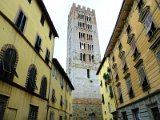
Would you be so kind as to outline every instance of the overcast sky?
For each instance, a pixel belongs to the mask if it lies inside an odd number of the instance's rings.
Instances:
[[[49,13],[55,27],[60,37],[55,39],[54,57],[57,58],[60,63],[64,69],[66,69],[66,65],[67,45],[67,27],[68,15],[71,7],[73,3],[76,3],[76,5],[86,6],[88,8],[95,9],[97,23],[99,40],[101,54],[101,58],[103,58],[104,54],[106,48],[113,31],[119,13],[123,0],[43,0]]]

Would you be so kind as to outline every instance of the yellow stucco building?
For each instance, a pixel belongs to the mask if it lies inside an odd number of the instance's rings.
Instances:
[[[48,115],[48,120],[72,120],[72,90],[74,90],[74,88],[70,80],[64,70],[61,66],[57,59],[53,58],[52,63],[53,61],[52,73],[50,85],[49,103],[48,106],[49,110]]]
[[[63,119],[70,120],[72,115],[72,96],[71,92],[74,89],[69,79],[60,65],[57,60],[52,59],[54,44],[54,38],[58,36],[57,32],[54,26],[46,9],[42,0],[23,0],[21,1],[17,0],[11,1],[1,0],[0,3],[0,120],[46,120],[46,119],[50,120],[57,119],[61,120]],[[59,71],[59,75],[56,81],[53,77],[53,69],[55,68]],[[63,84],[63,88],[59,85]],[[56,92],[54,97],[53,92]]]
[[[124,0],[112,35],[108,45],[104,56],[109,58],[109,65],[111,69],[113,77],[113,85],[117,106],[117,111],[114,117],[118,119],[129,120],[127,119],[136,120],[159,120],[160,116],[160,0]]]
[[[100,86],[101,100],[102,100],[103,120],[113,120],[113,115],[112,115],[116,110],[116,103],[114,95],[113,86],[113,77],[111,71],[111,69],[109,65],[109,61],[107,60],[110,60],[106,57],[103,57],[102,61],[97,71],[98,79],[99,77]]]

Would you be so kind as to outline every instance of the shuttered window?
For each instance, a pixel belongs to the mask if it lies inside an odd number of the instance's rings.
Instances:
[[[50,120],[54,120],[54,113],[52,112],[50,112]]]
[[[25,25],[26,23],[26,19],[27,19],[23,12],[21,11],[23,10],[20,10],[15,24],[20,31],[23,32],[24,30]]]
[[[6,106],[8,98],[8,97],[1,95],[0,96],[0,120],[3,120],[3,118]]]
[[[39,35],[37,35],[36,39],[35,48],[38,53],[40,52],[41,49],[42,51],[41,46],[41,41],[42,41]]]
[[[43,27],[44,25],[45,19],[44,15],[41,15],[41,17],[40,22]]]
[[[29,115],[28,116],[28,120],[37,120],[38,114],[38,107],[36,106],[30,105]]]
[[[138,71],[140,79],[140,85],[141,85],[143,90],[146,90],[149,86],[149,82],[148,84],[147,78],[145,73],[144,68],[141,64],[138,68]]]
[[[47,79],[44,75],[42,78],[40,91],[40,95],[45,98],[46,97],[47,85]]]
[[[146,29],[147,33],[149,36],[150,37],[153,35],[156,29],[156,27],[152,19],[152,16],[149,14],[148,14],[144,22],[144,25]]]
[[[45,60],[47,64],[49,64],[50,58],[50,52],[47,48]]]
[[[159,62],[160,62],[160,50],[158,51],[157,51],[156,55]]]
[[[31,64],[28,70],[27,81],[26,87],[28,90],[33,92],[35,89],[36,88],[37,88],[36,84],[36,80],[37,72],[35,65],[32,64],[32,66]]]
[[[2,57],[0,61],[0,77],[5,80],[9,81],[12,80],[14,75],[16,75],[17,78],[18,76],[16,70],[17,55],[17,54],[16,50],[12,48],[9,48],[5,50]]]

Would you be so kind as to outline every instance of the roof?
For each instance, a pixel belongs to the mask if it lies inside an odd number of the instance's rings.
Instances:
[[[105,56],[106,56],[108,57],[111,53],[114,48],[115,45],[119,37],[124,26],[124,24],[128,16],[134,1],[135,0],[123,0],[122,6],[120,11],[119,14],[117,21],[115,26],[111,37],[108,45],[106,49],[104,57]]]
[[[100,64],[98,69],[96,75],[98,75],[106,59],[106,56],[104,56],[101,62],[101,64]]]
[[[69,78],[64,70],[56,58],[53,58],[52,61],[54,65],[58,70],[64,78],[68,83],[71,89],[74,90],[74,88]]]
[[[53,24],[51,19],[44,4],[43,1],[44,0],[36,0],[36,1],[38,4],[40,9],[42,10],[43,14],[45,17],[48,23],[51,28],[51,30],[53,33],[55,37],[59,37],[57,32],[54,26],[54,24]]]

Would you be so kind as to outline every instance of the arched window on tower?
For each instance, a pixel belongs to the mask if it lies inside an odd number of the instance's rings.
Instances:
[[[35,65],[33,64],[31,64],[28,70],[27,78],[26,87],[28,90],[34,92],[35,88],[37,88],[36,83],[37,70]]]
[[[4,46],[4,48],[3,46],[1,51],[0,54],[1,54],[0,59],[0,79],[4,80],[9,81],[13,80],[14,74],[17,78],[18,76],[16,71],[16,67],[18,60],[18,55],[15,48],[11,45],[8,44]]]
[[[47,78],[44,76],[43,75],[41,82],[40,94],[44,99],[46,97],[47,85]]]
[[[80,53],[80,59],[82,62],[82,53]]]
[[[92,55],[92,62],[94,62],[94,55]]]
[[[83,55],[83,61],[85,61],[85,52]]]
[[[91,62],[91,55],[89,53],[89,62]]]

